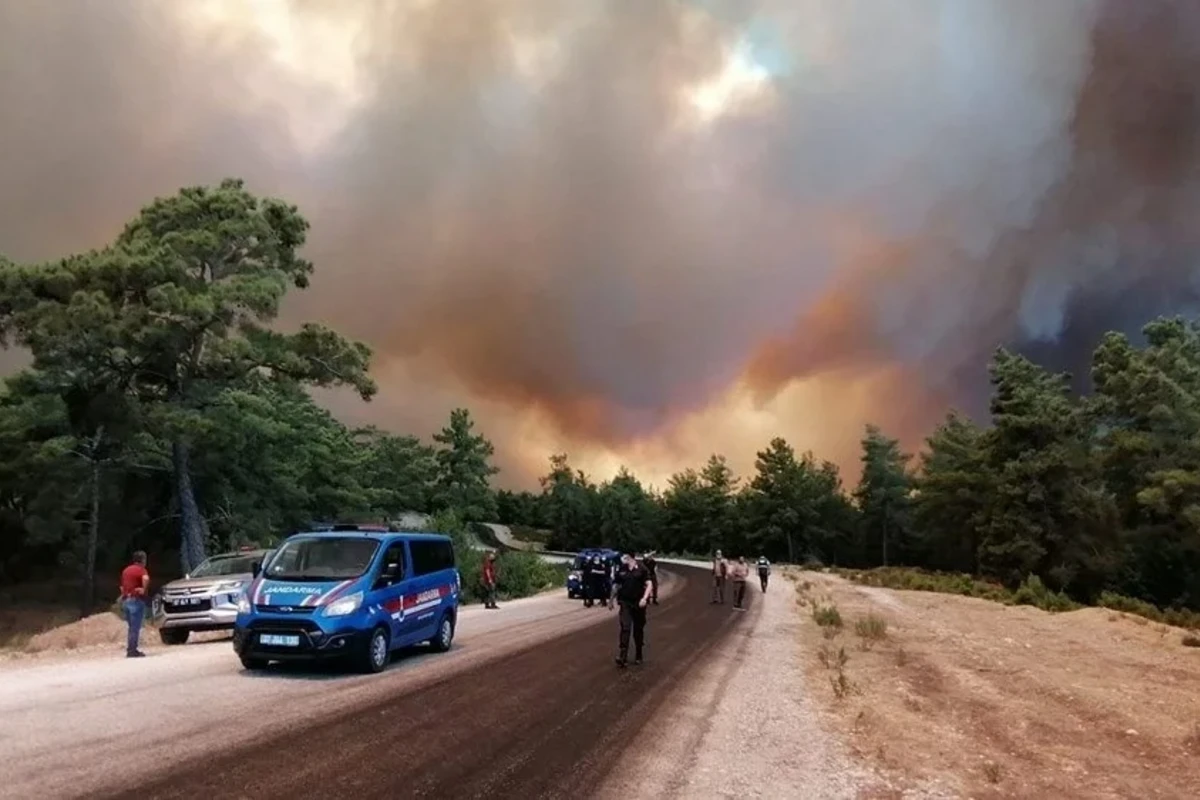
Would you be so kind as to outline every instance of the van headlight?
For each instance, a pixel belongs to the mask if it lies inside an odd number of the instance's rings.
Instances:
[[[249,596],[244,592],[237,596],[236,604],[237,612],[242,614],[251,612],[251,604]]]
[[[323,615],[333,617],[344,616],[352,613],[359,609],[362,603],[364,597],[363,592],[360,591],[337,600],[324,608]]]

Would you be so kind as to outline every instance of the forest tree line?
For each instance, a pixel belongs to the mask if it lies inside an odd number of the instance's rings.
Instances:
[[[1182,318],[1162,318],[1147,324],[1137,345],[1123,334],[1108,333],[1093,353],[1091,394],[1073,394],[1068,375],[1049,372],[1018,354],[999,348],[991,364],[991,423],[984,426],[951,412],[928,438],[917,459],[875,426],[867,426],[862,440],[861,469],[849,491],[835,465],[797,451],[778,437],[757,454],[754,473],[739,480],[721,456],[672,477],[661,493],[651,492],[627,471],[599,485],[571,467],[565,454],[554,457],[540,493],[499,493],[500,520],[553,531],[552,544],[564,549],[596,544],[706,555],[720,547],[728,554],[859,568],[893,565],[972,574],[1014,587],[1034,575],[1052,590],[1089,603],[1106,591],[1167,607],[1200,609],[1200,326]]]
[[[432,440],[345,425],[310,399],[311,386],[347,386],[367,401],[374,393],[369,348],[313,323],[286,334],[271,326],[287,291],[306,289],[314,268],[301,255],[308,225],[295,206],[251,195],[239,181],[188,189],[149,204],[108,247],[44,264],[0,263],[0,336],[32,354],[31,366],[8,379],[0,396],[0,579],[7,583],[64,573],[83,575],[86,599],[97,571],[110,570],[138,547],[187,569],[207,554],[243,544],[264,543],[317,520],[388,519],[408,510],[437,513],[440,520],[497,521],[546,531],[561,550],[596,544],[706,556],[718,547],[731,554],[854,567],[901,565],[970,573],[1015,586],[1030,575],[1082,601],[1108,590],[1164,606],[1200,608],[1200,329],[1189,320],[1155,319],[1137,342],[1114,332],[1100,342],[1093,358],[1091,394],[1073,395],[1066,376],[1050,373],[1018,354],[999,349],[991,366],[991,421],[985,425],[950,413],[916,458],[874,426],[864,432],[861,472],[844,478],[835,466],[776,438],[759,451],[752,475],[736,476],[720,455],[654,489],[626,470],[601,483],[573,468],[566,454],[554,455],[538,492],[494,491],[493,447],[462,408]]]

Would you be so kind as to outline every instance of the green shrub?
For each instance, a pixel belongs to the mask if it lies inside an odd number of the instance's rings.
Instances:
[[[565,583],[567,565],[546,562],[536,554],[518,551],[498,552],[497,563],[499,578],[497,590],[503,600],[529,596]],[[452,509],[433,515],[426,527],[428,531],[448,535],[453,540],[462,584],[461,600],[465,603],[479,602],[483,599],[482,568],[487,551],[481,551],[473,547],[468,524]]]
[[[1104,590],[1096,601],[1099,606],[1141,617],[1157,622],[1187,629],[1200,629],[1200,612],[1175,608],[1163,610],[1145,601]]]
[[[1055,592],[1046,587],[1039,576],[1030,574],[1014,593],[1012,603],[1019,605],[1030,605],[1046,611],[1057,612],[1073,610],[1080,607],[1063,593]]]

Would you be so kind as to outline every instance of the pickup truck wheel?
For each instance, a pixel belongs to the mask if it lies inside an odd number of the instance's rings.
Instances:
[[[239,656],[243,668],[249,671],[257,671],[265,669],[268,665],[267,660],[259,658],[244,656]]]
[[[159,633],[161,641],[167,645],[181,645],[186,643],[191,632],[185,628],[172,627],[174,628],[160,628]]]

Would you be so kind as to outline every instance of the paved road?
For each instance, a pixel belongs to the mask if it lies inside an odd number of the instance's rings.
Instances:
[[[116,654],[105,656],[74,654],[46,663],[9,663],[0,665],[0,798],[91,797],[117,782],[125,785],[160,776],[179,762],[232,747],[357,706],[363,706],[468,669],[490,659],[503,657],[604,620],[605,611],[584,608],[561,589],[546,595],[503,603],[499,612],[472,605],[462,611],[455,648],[441,656],[417,651],[397,658],[384,674],[372,676],[345,675],[334,670],[281,669],[249,674],[241,668],[227,640],[151,650],[150,658],[132,662]]]
[[[670,689],[678,687],[735,627],[746,624],[747,615],[732,614],[727,606],[709,606],[707,576],[698,570],[673,566],[678,577],[661,606],[651,608],[646,665],[619,671],[613,663],[617,622],[610,616],[531,647],[472,666],[434,681],[371,698],[266,732],[253,741],[193,759],[158,777],[104,796],[116,798],[269,798],[348,797],[362,798],[477,797],[563,798],[580,796],[604,778],[622,752],[650,720]],[[604,611],[586,610],[581,615],[609,615]]]

